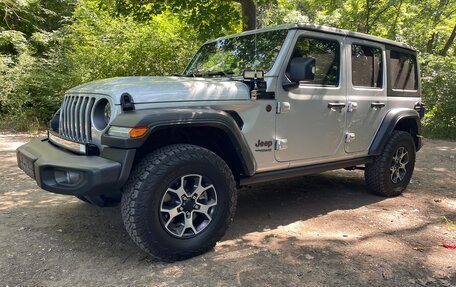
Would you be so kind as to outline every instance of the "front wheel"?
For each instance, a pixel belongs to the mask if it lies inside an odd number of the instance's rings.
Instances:
[[[400,195],[407,187],[411,179],[414,170],[416,151],[413,139],[409,133],[401,131],[394,131],[387,143],[383,151],[380,155],[375,157],[373,163],[366,165],[365,174],[366,183],[371,190],[376,193],[381,195],[390,197]]]
[[[166,261],[172,261],[181,260],[201,254],[212,248],[215,244],[224,234],[234,215],[236,200],[236,188],[234,179],[230,169],[222,159],[211,151],[197,146],[185,144],[179,144],[162,148],[146,156],[134,169],[124,189],[122,200],[122,216],[126,229],[135,243],[146,252],[153,256]]]

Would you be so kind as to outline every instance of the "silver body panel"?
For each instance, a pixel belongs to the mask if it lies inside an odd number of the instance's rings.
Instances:
[[[67,94],[102,94],[109,95],[114,104],[120,104],[120,98],[123,93],[128,93],[134,96],[135,103],[146,103],[169,102],[187,101],[191,102],[196,101],[209,101],[218,100],[222,101],[229,100],[245,100],[249,99],[249,90],[247,86],[241,82],[224,79],[191,78],[187,77],[149,77],[123,77],[99,80],[78,86],[68,91]]]

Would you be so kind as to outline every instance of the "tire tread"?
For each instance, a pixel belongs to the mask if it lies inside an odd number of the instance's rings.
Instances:
[[[390,155],[393,153],[396,146],[402,140],[406,139],[412,142],[414,142],[410,134],[403,131],[395,130],[392,134],[385,147],[381,154],[375,157],[374,158],[373,163],[366,165],[365,172],[365,179],[366,183],[370,190],[377,194],[384,196],[391,197],[400,195],[406,187],[408,183],[401,189],[396,188],[396,189],[390,187],[385,179],[389,176],[390,165],[391,165],[390,159]],[[415,156],[413,156],[413,166],[414,165]],[[412,168],[411,172],[413,172],[413,167]]]
[[[222,238],[233,219],[235,213],[237,197],[236,186],[234,178],[230,169],[224,161],[214,153],[208,150],[198,146],[187,144],[176,144],[163,147],[149,154],[135,166],[123,190],[121,205],[122,218],[126,229],[134,242],[142,249],[152,256],[161,260],[171,262],[186,259],[203,253],[209,250]],[[223,227],[209,240],[203,244],[197,249],[189,250],[185,252],[177,252],[162,245],[152,237],[148,235],[145,222],[138,215],[147,213],[147,205],[139,200],[142,187],[150,182],[152,178],[157,178],[165,175],[166,169],[176,165],[183,160],[188,159],[201,160],[205,158],[212,160],[223,174],[229,184],[228,189],[230,191],[230,210]]]

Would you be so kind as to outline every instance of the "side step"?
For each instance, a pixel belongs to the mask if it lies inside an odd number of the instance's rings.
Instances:
[[[258,173],[250,177],[240,178],[240,186],[252,185],[260,183],[273,181],[296,177],[312,174],[320,173],[325,171],[346,168],[373,162],[371,157],[363,157],[361,158],[351,159],[347,160],[311,165],[300,167],[282,170]]]

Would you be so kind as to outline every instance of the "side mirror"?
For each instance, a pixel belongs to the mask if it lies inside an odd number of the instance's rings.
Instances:
[[[310,81],[314,80],[315,76],[315,70],[316,62],[314,58],[294,57],[291,61],[288,68],[289,79],[294,82],[306,81]]]

